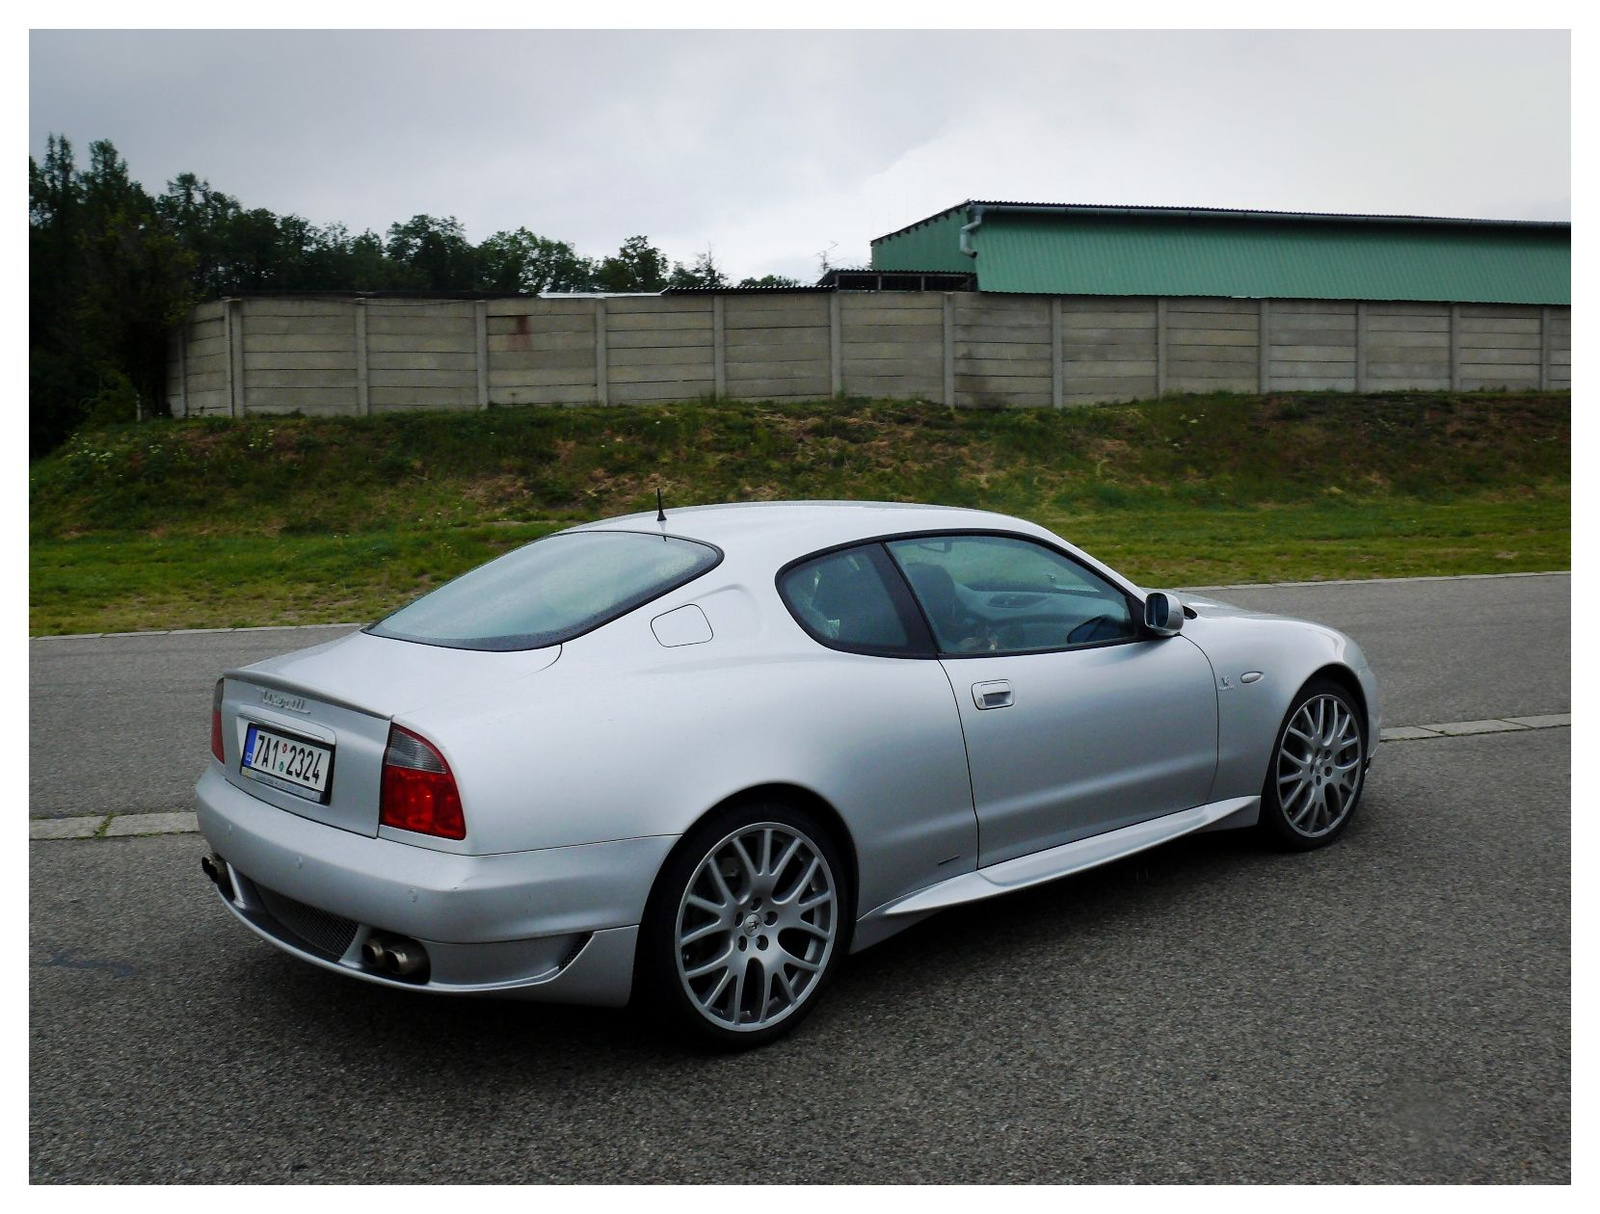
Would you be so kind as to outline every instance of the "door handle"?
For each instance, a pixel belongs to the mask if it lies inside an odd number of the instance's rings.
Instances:
[[[979,682],[971,687],[975,705],[980,710],[1008,707],[1013,704],[1013,690],[1008,680]]]

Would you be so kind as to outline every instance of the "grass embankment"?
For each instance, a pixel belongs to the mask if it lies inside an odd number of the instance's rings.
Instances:
[[[1205,396],[1071,410],[959,411],[921,403],[693,404],[632,409],[506,408],[475,414],[145,423],[84,432],[31,469],[30,628],[35,634],[370,619],[499,552],[576,521],[652,507],[657,485],[672,504],[795,497],[915,500],[998,509],[1042,522],[1148,585],[1558,569],[1570,566],[1570,396],[1563,394]]]

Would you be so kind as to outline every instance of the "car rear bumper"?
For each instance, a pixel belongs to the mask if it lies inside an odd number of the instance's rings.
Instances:
[[[308,962],[384,985],[444,993],[481,994],[616,1006],[626,1003],[631,991],[634,947],[650,885],[676,838],[652,836],[585,845],[483,856],[460,855],[354,833],[304,819],[267,804],[228,783],[213,765],[195,787],[200,830],[229,871],[222,901],[236,917],[263,938]],[[407,937],[423,944],[430,962],[424,979],[390,977],[365,963],[362,947],[373,933]]]

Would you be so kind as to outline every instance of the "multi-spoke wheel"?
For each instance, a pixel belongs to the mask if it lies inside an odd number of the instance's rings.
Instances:
[[[640,975],[652,992],[694,1029],[725,1045],[757,1045],[789,1030],[809,1010],[842,951],[849,901],[837,850],[822,827],[808,815],[781,805],[751,806],[703,824],[689,834],[661,874],[640,939]]]
[[[1329,680],[1312,680],[1296,698],[1277,737],[1262,798],[1261,821],[1264,830],[1277,841],[1294,848],[1307,849],[1329,844],[1346,827],[1357,805],[1362,788],[1366,757],[1363,726],[1351,697],[1345,689]]]

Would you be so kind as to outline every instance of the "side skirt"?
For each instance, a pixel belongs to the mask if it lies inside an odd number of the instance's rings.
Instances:
[[[935,911],[993,897],[1078,873],[1198,831],[1253,825],[1259,813],[1260,797],[1254,796],[1209,803],[951,877],[871,911],[856,924],[852,953],[882,940]]]

